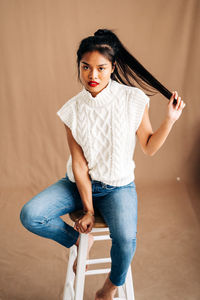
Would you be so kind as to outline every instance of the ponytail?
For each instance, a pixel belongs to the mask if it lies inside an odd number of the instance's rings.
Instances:
[[[77,51],[77,55],[78,71],[79,67],[80,61],[84,53],[87,52],[97,50],[102,54],[104,54],[111,62],[113,66],[115,64],[114,72],[111,74],[111,78],[116,81],[124,84],[130,86],[135,86],[134,82],[137,82],[140,86],[148,91],[152,92],[156,95],[156,90],[163,94],[167,99],[171,99],[172,93],[165,87],[132,55],[129,52],[121,42],[113,31],[114,30],[102,29],[98,29],[94,34],[94,36],[90,36],[82,40]],[[152,94],[147,94],[148,96],[152,96]],[[80,76],[78,72],[78,78]],[[176,101],[174,98],[174,104]]]

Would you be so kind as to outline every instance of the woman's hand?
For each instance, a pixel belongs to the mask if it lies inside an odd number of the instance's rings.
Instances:
[[[75,222],[74,229],[81,233],[88,233],[92,230],[93,224],[94,226],[95,217],[90,215],[91,214],[86,214],[82,216]]]
[[[167,118],[174,123],[179,118],[181,114],[183,109],[186,105],[181,98],[182,97],[179,97],[177,92],[173,92],[169,102],[168,105]],[[174,106],[173,102],[176,97],[177,101],[177,104],[175,105]]]

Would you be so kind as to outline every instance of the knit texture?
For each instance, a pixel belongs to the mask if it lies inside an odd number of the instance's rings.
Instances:
[[[113,80],[110,78],[108,85],[94,97],[91,94],[85,87],[76,95],[68,100],[60,109],[57,114],[60,118],[71,130],[73,136],[76,141],[81,147],[88,164],[90,179],[97,180],[109,185],[118,186],[126,185],[135,179],[134,171],[135,167],[133,156],[136,143],[136,132],[141,122],[146,104],[149,108],[150,98],[140,89],[136,87],[130,87]],[[70,155],[66,165],[67,175],[72,182],[76,182],[72,170],[72,157]]]

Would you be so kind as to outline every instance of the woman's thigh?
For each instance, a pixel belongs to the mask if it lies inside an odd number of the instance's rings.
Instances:
[[[43,190],[29,200],[23,207],[20,215],[21,219],[27,218],[31,219],[32,218],[48,218],[48,219],[63,215],[71,212],[78,209],[82,209],[83,206],[81,200],[76,184],[71,182],[64,177],[63,178],[54,183]]]
[[[116,241],[122,242],[126,242],[132,239],[136,238],[137,228],[137,194],[135,185],[134,181],[133,183],[123,187],[115,188],[109,191],[106,195],[99,198],[100,199],[95,199],[95,203],[97,207],[102,215],[109,228],[110,232],[110,237]]]

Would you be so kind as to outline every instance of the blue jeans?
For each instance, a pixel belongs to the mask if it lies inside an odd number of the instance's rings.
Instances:
[[[135,182],[133,181],[126,185],[118,187],[109,185],[99,181],[91,180],[92,187],[93,205],[94,209],[100,212],[108,226],[110,231],[110,237],[112,240],[112,244],[110,252],[111,264],[110,280],[114,285],[119,286],[124,284],[129,266],[135,253],[136,247],[137,219],[137,196]],[[82,203],[76,183],[70,181],[66,173],[64,177],[40,192],[36,195],[23,206],[20,213],[20,219],[24,227],[33,233],[43,237],[51,239],[68,248],[75,244],[80,233],[61,219],[60,216],[67,214],[76,210],[83,209]]]

